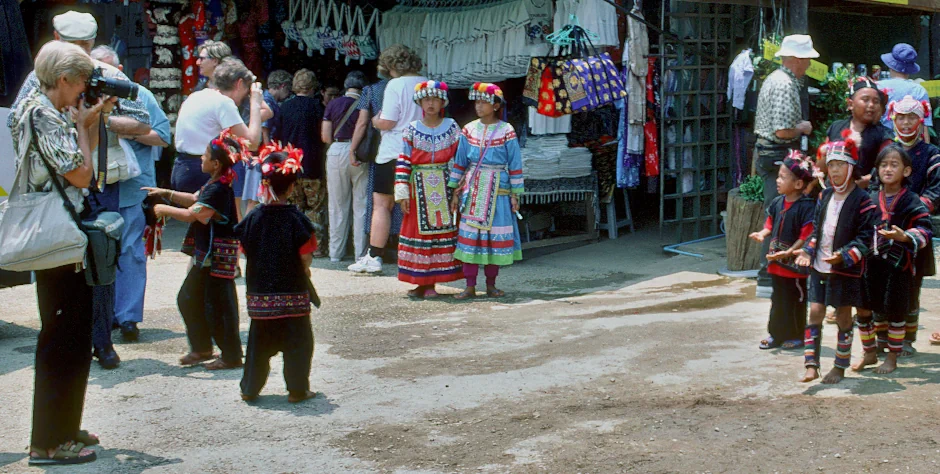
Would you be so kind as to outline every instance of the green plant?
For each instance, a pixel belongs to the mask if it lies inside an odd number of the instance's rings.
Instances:
[[[739,197],[746,201],[753,202],[764,202],[763,187],[763,179],[759,176],[753,175],[746,178],[739,187]]]
[[[836,120],[847,117],[846,102],[849,92],[849,82],[851,78],[848,69],[840,68],[833,72],[828,73],[825,79],[819,83],[821,93],[811,101],[811,115],[814,129],[810,141],[810,149],[814,150],[826,140],[829,126]]]

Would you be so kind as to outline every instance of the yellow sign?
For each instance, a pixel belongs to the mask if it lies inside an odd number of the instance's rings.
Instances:
[[[870,0],[872,1],[882,3],[894,4],[899,5],[908,5],[910,1],[906,0]]]
[[[0,186],[0,197],[4,197],[8,196],[8,194],[2,186]]]
[[[818,61],[812,60],[810,66],[806,72],[807,76],[820,81],[825,78],[829,70],[828,66]],[[769,41],[765,40],[764,43],[764,59],[780,64],[780,58],[775,56],[776,52],[780,49],[780,45],[776,45]]]
[[[940,80],[933,80],[929,81],[924,81],[919,84],[924,87],[928,91],[928,96],[932,98],[936,97],[940,97]]]

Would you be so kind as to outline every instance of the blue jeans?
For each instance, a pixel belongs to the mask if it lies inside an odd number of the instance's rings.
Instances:
[[[179,154],[174,163],[171,175],[171,188],[177,191],[189,193],[194,193],[200,190],[210,179],[210,175],[201,171],[201,158],[190,155]]]
[[[115,319],[120,324],[127,322],[141,323],[143,319],[144,300],[147,276],[147,266],[143,236],[146,225],[146,221],[142,206],[139,204],[119,209],[124,221],[124,225],[121,244],[122,245],[115,289],[116,298],[115,309]]]

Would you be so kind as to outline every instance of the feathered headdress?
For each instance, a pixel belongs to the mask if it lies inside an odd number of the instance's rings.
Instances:
[[[259,166],[262,173],[262,179],[259,192],[262,202],[267,203],[278,201],[271,185],[271,178],[277,173],[285,175],[292,175],[303,171],[302,165],[303,151],[288,144],[284,146],[279,142],[273,142],[260,149],[256,164]],[[265,162],[266,158],[274,153],[283,153],[287,155],[281,162],[277,163]]]
[[[786,158],[784,159],[783,164],[798,178],[804,181],[811,181],[813,178],[813,164],[803,153],[798,150],[791,150]]]
[[[493,104],[497,101],[505,102],[503,92],[497,85],[489,83],[482,83],[478,82],[473,85],[469,92],[469,100],[473,101],[478,100],[483,100]]]
[[[888,115],[893,120],[895,115],[900,114],[916,114],[920,119],[923,124],[924,119],[932,113],[929,101],[918,101],[909,95],[905,95],[900,101],[893,101],[887,105]]]
[[[435,97],[443,100],[445,108],[449,104],[448,93],[449,88],[446,83],[438,81],[427,81],[419,83],[415,87],[415,93],[412,99],[418,104],[422,98]]]
[[[233,134],[230,127],[222,131],[219,136],[214,139],[210,142],[210,146],[214,149],[223,151],[228,157],[233,165],[240,161],[249,163],[251,158],[249,149],[251,141]],[[219,180],[224,184],[231,184],[237,176],[234,171],[230,166],[225,174]],[[236,145],[228,142],[229,140],[235,141]]]
[[[857,165],[859,151],[857,145],[853,139],[849,138],[851,134],[851,129],[846,129],[841,132],[842,140],[833,142],[827,140],[825,150],[826,153],[825,160],[827,164],[832,161],[844,161],[853,166]]]

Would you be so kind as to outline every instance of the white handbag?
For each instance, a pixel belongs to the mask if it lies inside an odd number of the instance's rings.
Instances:
[[[64,200],[58,192],[27,192],[30,164],[26,156],[32,134],[31,125],[24,128],[23,134],[27,140],[21,140],[20,162],[8,200],[0,204],[0,268],[11,271],[31,271],[51,269],[71,264],[83,263],[86,256],[87,236],[77,225],[67,208],[72,206],[72,202]],[[60,179],[56,174],[49,179]]]
[[[108,167],[105,182],[107,184],[113,184],[135,178],[141,174],[141,169],[134,153],[126,139],[119,139],[117,135],[110,131],[108,132],[107,163]],[[98,150],[97,148],[92,151],[93,169],[96,176],[98,172]]]

